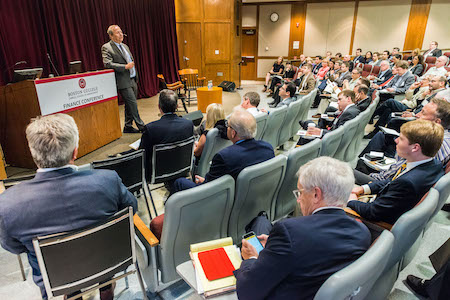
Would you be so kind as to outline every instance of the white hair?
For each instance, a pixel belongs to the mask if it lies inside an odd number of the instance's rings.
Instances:
[[[243,139],[251,139],[255,137],[256,133],[256,120],[254,116],[245,109],[239,106],[238,106],[233,109],[233,112],[228,121],[228,126],[235,130],[238,136]]]
[[[316,187],[318,187],[322,191],[323,199],[328,206],[334,206],[341,207],[345,205],[350,195],[354,185],[355,179],[351,167],[346,163],[330,157],[322,156],[324,157],[319,157],[301,166],[298,172],[299,181],[305,190],[309,191]]]
[[[389,67],[390,65],[388,60],[382,60],[380,64],[380,65],[383,64],[387,64]]]
[[[74,120],[71,116],[64,114],[56,114],[33,119],[26,129],[26,135],[33,160],[39,168],[51,168],[64,166],[69,163],[72,158],[74,149],[78,147],[79,137],[78,129]]]

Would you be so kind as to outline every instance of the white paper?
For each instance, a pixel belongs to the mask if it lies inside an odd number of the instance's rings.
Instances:
[[[299,49],[300,43],[299,41],[293,41],[293,49]]]
[[[138,139],[138,140],[129,145],[129,147],[134,148],[132,149],[138,150],[141,142],[141,139]]]
[[[380,126],[380,129],[386,134],[394,135],[395,136],[399,136],[399,133],[397,131],[390,128]]]

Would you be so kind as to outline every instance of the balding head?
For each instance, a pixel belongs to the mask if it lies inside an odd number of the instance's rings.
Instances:
[[[228,138],[234,143],[240,140],[251,139],[255,137],[256,133],[256,121],[254,116],[250,113],[244,109],[240,107],[236,107],[233,112],[228,121],[228,125],[227,134]]]
[[[436,65],[435,63],[436,68],[444,67],[446,64],[448,60],[448,57],[444,55],[442,56],[440,56],[436,61]]]

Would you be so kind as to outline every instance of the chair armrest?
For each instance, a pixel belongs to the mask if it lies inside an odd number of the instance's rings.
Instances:
[[[347,214],[348,215],[354,218],[355,218],[359,219],[365,223],[369,223],[386,230],[391,230],[391,229],[393,225],[389,224],[385,222],[379,221],[378,222],[370,221],[364,219],[355,211],[350,208],[346,207],[345,206],[344,210]]]
[[[158,245],[159,241],[151,231],[137,214],[135,214],[133,218],[135,227],[140,234],[152,248]]]

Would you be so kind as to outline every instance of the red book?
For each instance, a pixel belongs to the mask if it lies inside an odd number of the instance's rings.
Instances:
[[[219,279],[233,275],[233,272],[235,269],[228,256],[224,249],[225,248],[216,248],[218,249],[209,250],[198,253],[198,257],[204,272],[206,276],[209,281]]]

